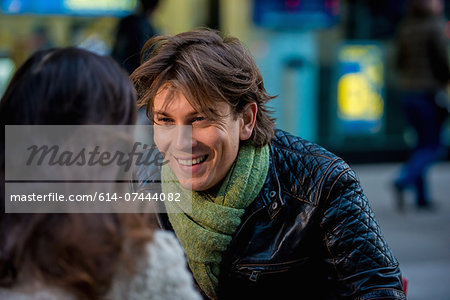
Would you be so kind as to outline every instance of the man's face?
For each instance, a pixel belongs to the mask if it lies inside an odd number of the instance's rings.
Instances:
[[[240,132],[243,121],[242,117],[236,117],[232,114],[229,105],[225,103],[216,103],[217,110],[225,117],[215,120],[209,119],[203,114],[194,109],[182,93],[176,91],[168,101],[168,89],[162,89],[155,97],[153,110],[154,114],[155,130],[154,140],[159,150],[164,153],[165,157],[181,184],[186,188],[196,191],[204,191],[218,186],[227,174],[237,156],[240,139]],[[186,128],[192,129],[192,136]]]

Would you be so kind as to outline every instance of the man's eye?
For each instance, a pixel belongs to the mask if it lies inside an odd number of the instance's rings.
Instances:
[[[192,122],[198,122],[206,120],[206,118],[202,116],[197,117],[193,118]]]
[[[165,124],[169,124],[173,123],[173,120],[169,118],[161,117],[156,119],[156,124],[165,125]]]

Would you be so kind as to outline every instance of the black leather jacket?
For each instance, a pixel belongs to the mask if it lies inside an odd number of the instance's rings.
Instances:
[[[255,200],[247,209],[227,251],[223,253],[219,282],[219,291],[220,299],[406,299],[402,289],[401,274],[397,262],[382,236],[378,225],[360,186],[357,176],[343,160],[315,144],[311,143],[277,129],[276,135],[270,146],[270,167],[264,186]],[[160,227],[172,229],[166,214],[159,214]],[[147,179],[138,180],[138,186]]]

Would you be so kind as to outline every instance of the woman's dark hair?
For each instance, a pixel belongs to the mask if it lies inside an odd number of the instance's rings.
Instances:
[[[3,209],[0,216],[0,287],[14,287],[23,277],[39,279],[51,286],[56,286],[83,299],[100,299],[108,290],[121,263],[133,265],[137,254],[151,238],[153,230],[148,216],[137,214],[41,214],[6,214]],[[126,73],[111,58],[100,56],[82,49],[72,48],[62,48],[38,52],[31,56],[15,73],[0,103],[0,115],[3,125],[43,125],[118,124],[131,125],[135,123],[136,115],[136,94],[133,86]],[[5,184],[4,153],[5,137],[2,129],[2,161],[0,175],[2,180],[0,200],[4,209]]]
[[[135,104],[136,98],[134,89],[127,76],[110,57],[101,56],[81,49],[69,47],[65,48],[40,51],[31,56],[16,72],[6,90],[0,102],[0,116],[2,124],[49,125],[106,124],[131,124],[135,123],[136,113]]]
[[[144,46],[141,53],[143,60],[142,64],[130,75],[136,87],[140,106],[147,106],[147,116],[153,121],[153,101],[160,89],[169,86],[175,90],[183,93],[193,107],[213,119],[223,116],[216,110],[217,102],[226,102],[231,108],[236,117],[250,103],[256,103],[258,107],[256,122],[250,141],[256,146],[262,146],[270,142],[274,135],[274,120],[270,116],[266,103],[275,97],[270,96],[265,89],[261,75],[251,55],[236,37],[221,37],[216,31],[205,29],[181,33],[174,36],[157,36],[150,39]]]
[[[153,226],[148,217],[140,214],[61,214],[3,214],[0,224],[0,287],[7,288],[14,288],[21,278],[41,280],[47,286],[60,288],[64,291],[81,299],[102,299],[109,290],[113,281],[119,270],[124,270],[130,272],[124,276],[133,276],[138,258],[142,255],[146,243],[151,240],[153,232]]]

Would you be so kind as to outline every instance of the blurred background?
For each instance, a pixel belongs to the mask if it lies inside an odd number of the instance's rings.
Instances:
[[[272,104],[278,127],[320,144],[343,158],[355,168],[378,219],[383,232],[400,263],[405,276],[409,279],[408,299],[449,299],[450,257],[450,198],[450,165],[449,161],[450,126],[448,117],[444,127],[445,161],[432,168],[430,176],[432,194],[438,209],[421,213],[410,208],[401,214],[395,210],[391,182],[416,140],[415,132],[407,123],[402,110],[394,63],[395,37],[400,23],[406,12],[405,0],[161,0],[150,18],[156,33],[170,35],[200,27],[210,27],[240,38],[250,50],[260,68],[267,90],[278,97]],[[60,46],[79,46],[104,55],[111,55],[120,19],[137,10],[138,0],[0,0],[0,96],[14,71],[30,54],[39,49]],[[443,13],[446,21],[450,15],[450,0],[444,0]],[[450,37],[450,23],[446,22],[446,44]],[[408,195],[412,207],[412,195]]]
[[[151,16],[153,25],[159,34],[173,34],[204,26],[215,28],[239,38],[248,46],[259,66],[269,92],[279,96],[272,104],[276,113],[279,127],[325,146],[350,162],[380,162],[405,160],[408,147],[414,143],[414,134],[407,126],[400,107],[392,62],[393,42],[398,25],[405,13],[405,0],[390,1],[386,0],[161,0]],[[139,1],[133,0],[0,0],[0,95],[11,74],[32,52],[42,48],[73,45],[80,46],[105,55],[111,54],[118,23],[121,18],[135,11]],[[446,0],[444,8],[447,17],[450,13],[450,6]],[[450,138],[448,123],[444,134]]]

